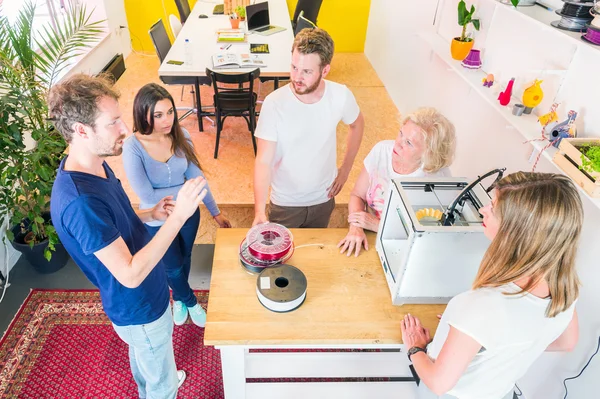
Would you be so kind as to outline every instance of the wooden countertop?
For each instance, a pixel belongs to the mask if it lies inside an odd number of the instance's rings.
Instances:
[[[240,264],[238,257],[239,247],[248,229],[218,229],[216,240],[204,341],[204,345],[285,345],[402,344],[400,322],[406,313],[417,315],[433,335],[438,324],[437,314],[442,313],[446,305],[414,305],[394,306],[375,248],[375,234],[369,234],[369,251],[360,253],[359,257],[341,255],[336,245],[347,234],[347,229],[291,229],[296,247],[309,244],[324,244],[297,248],[290,260],[285,263],[298,267],[306,275],[308,283],[306,302],[297,309],[288,313],[276,313],[268,310],[261,305],[256,296],[256,275],[249,274]]]

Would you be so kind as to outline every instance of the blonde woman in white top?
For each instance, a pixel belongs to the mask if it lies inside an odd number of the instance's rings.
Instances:
[[[441,177],[450,175],[448,167],[453,161],[455,150],[455,129],[451,122],[434,108],[420,108],[404,118],[396,140],[387,140],[377,143],[364,160],[364,165],[351,193],[348,206],[349,210],[348,221],[350,225],[348,235],[338,244],[342,253],[358,255],[362,247],[369,249],[364,230],[377,231],[384,205],[386,192],[392,179],[404,177]]]
[[[510,175],[498,182],[494,202],[482,209],[484,232],[492,241],[483,259],[471,291],[459,294],[450,301],[441,319],[433,341],[424,352],[430,338],[417,317],[407,315],[401,323],[403,341],[420,379],[420,398],[497,399],[512,398],[514,384],[544,351],[571,351],[578,341],[578,322],[575,304],[579,294],[579,283],[575,268],[575,257],[583,219],[582,204],[576,188],[568,178],[562,175],[518,172]]]

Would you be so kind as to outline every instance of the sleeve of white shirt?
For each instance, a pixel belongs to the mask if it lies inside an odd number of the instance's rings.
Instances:
[[[381,148],[381,141],[375,145],[364,159],[363,163],[368,174],[371,176],[372,172],[376,169],[378,164]]]
[[[260,110],[260,114],[255,132],[255,137],[269,141],[278,142],[277,125],[277,115],[274,102],[267,96],[264,101]]]
[[[484,347],[489,347],[493,346],[494,340],[494,331],[496,328],[497,317],[501,317],[502,309],[498,309],[496,301],[491,300],[487,295],[486,290],[479,289],[461,294],[453,298],[448,306],[452,306],[453,310],[450,314],[447,323],[459,331],[467,335]]]
[[[345,85],[345,97],[344,106],[342,112],[342,121],[346,124],[351,124],[355,122],[359,115],[360,109],[352,92]]]

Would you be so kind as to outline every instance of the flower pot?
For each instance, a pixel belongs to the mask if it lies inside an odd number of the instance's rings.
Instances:
[[[57,243],[51,257],[50,261],[47,261],[43,254],[48,244],[48,240],[35,244],[31,247],[26,241],[26,237],[30,235],[30,231],[22,232],[21,225],[16,225],[11,228],[14,238],[11,243],[14,249],[22,253],[24,257],[36,271],[42,274],[48,274],[56,272],[65,266],[69,258],[67,251],[61,243]],[[30,222],[25,218],[22,222],[27,228]],[[49,220],[49,212],[43,215],[44,219]]]
[[[459,38],[453,38],[451,45],[451,54],[453,59],[458,60],[464,60],[468,55],[474,44],[474,40],[463,42],[457,39]]]
[[[480,69],[482,64],[480,54],[480,50],[472,49],[471,49],[469,53],[465,59],[461,63],[463,67],[470,69]]]
[[[240,19],[234,19],[230,18],[231,28],[234,29],[239,29]]]

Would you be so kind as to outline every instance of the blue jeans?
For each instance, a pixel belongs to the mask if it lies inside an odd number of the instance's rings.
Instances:
[[[168,283],[173,292],[173,300],[182,302],[189,308],[197,304],[197,300],[188,282],[191,266],[191,256],[194,243],[200,221],[200,213],[198,208],[195,213],[187,220],[169,247],[162,260],[166,269]],[[158,232],[161,226],[151,226],[145,225],[152,237]]]
[[[117,326],[113,324],[113,327],[121,339],[128,344],[131,370],[135,381],[137,385],[140,398],[155,399],[167,399],[176,398],[178,387],[178,379],[175,361],[172,336],[173,330],[173,321],[171,312],[168,307],[163,315],[157,320],[148,324],[124,326]]]

